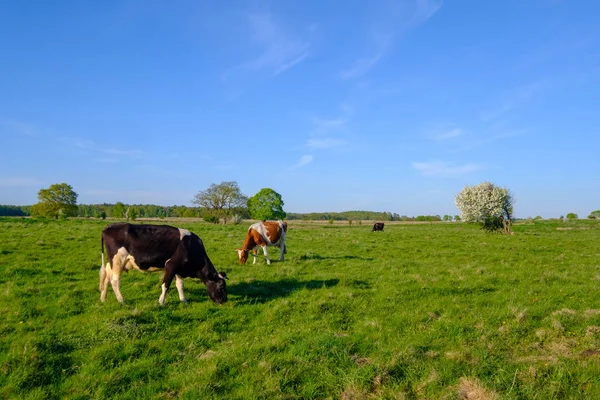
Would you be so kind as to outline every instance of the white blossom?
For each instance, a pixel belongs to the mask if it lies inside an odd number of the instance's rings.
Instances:
[[[460,211],[462,219],[467,222],[480,222],[489,217],[502,217],[510,219],[510,215],[507,215],[507,211],[511,214],[513,199],[511,194],[508,189],[495,186],[494,184],[486,181],[480,184],[472,186],[466,186],[455,198],[455,204]]]

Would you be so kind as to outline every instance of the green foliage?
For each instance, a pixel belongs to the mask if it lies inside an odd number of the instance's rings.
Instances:
[[[333,225],[292,221],[285,263],[240,265],[232,249],[239,246],[248,225],[208,225],[202,222],[184,223],[183,228],[199,233],[216,268],[228,271],[229,302],[219,307],[211,303],[200,280],[185,279],[187,304],[180,304],[174,284],[163,307],[156,306],[162,274],[128,273],[122,277],[125,305],[117,304],[111,288],[105,304],[99,302],[98,284],[99,236],[107,222],[94,219],[57,221],[53,220],[0,218],[0,316],[0,399],[85,399],[90,398],[157,399],[170,398],[193,399],[422,399],[494,398],[501,399],[600,399],[600,380],[597,279],[600,220],[577,220],[567,229],[557,221],[539,221],[534,224],[514,223],[515,236],[485,234],[474,224],[386,224],[386,235],[373,237],[370,230],[346,224]]]
[[[139,213],[138,212],[137,207],[133,206],[131,207],[128,208],[127,216],[128,214],[128,219],[132,219],[130,220],[135,221],[137,218]]]
[[[26,216],[30,215],[30,208],[32,207],[26,206],[3,205],[0,205],[0,216]]]
[[[573,220],[578,219],[578,215],[575,213],[568,213],[566,216],[566,217],[569,221]]]
[[[284,203],[280,194],[269,188],[264,188],[247,200],[247,205],[251,218],[261,220],[280,220],[285,218],[286,214],[283,209]]]
[[[600,219],[600,210],[595,210],[590,213],[588,217],[590,219]]]
[[[496,216],[487,216],[482,223],[482,229],[483,229],[488,232],[501,232],[504,228],[504,221],[502,217]]]
[[[198,205],[206,210],[211,211],[212,215],[222,218],[225,222],[228,217],[240,209],[246,208],[247,198],[241,191],[236,181],[225,181],[218,184],[213,184],[207,189],[196,194],[191,202]]]
[[[219,224],[220,220],[221,219],[217,216],[212,214],[208,214],[208,213],[203,216],[203,220],[206,222],[214,224]]]
[[[438,215],[420,215],[415,218],[416,221],[428,221],[432,222],[436,221],[440,221],[442,220],[440,216]]]
[[[126,209],[124,203],[120,202],[117,202],[112,209],[111,216],[114,218],[124,218],[125,216],[125,211]]]
[[[77,202],[78,194],[73,190],[72,186],[65,183],[51,185],[48,189],[41,189],[38,193],[38,203],[32,206],[31,212],[33,216],[40,216],[50,218],[65,218],[71,216],[76,216],[78,211]]]

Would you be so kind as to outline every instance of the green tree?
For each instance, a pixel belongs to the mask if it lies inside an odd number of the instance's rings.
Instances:
[[[566,216],[567,219],[569,220],[573,220],[578,219],[578,215],[575,213],[568,213]]]
[[[33,206],[31,211],[33,216],[41,216],[53,218],[63,217],[76,216],[78,211],[77,202],[78,194],[73,190],[72,186],[65,183],[51,185],[48,189],[41,189],[38,193],[38,202]]]
[[[125,205],[121,202],[117,202],[114,206],[112,210],[112,217],[115,218],[123,218],[125,215]]]
[[[285,218],[286,214],[283,208],[284,203],[280,194],[269,188],[263,188],[257,193],[255,195],[248,199],[247,204],[251,218],[261,220],[277,220]]]
[[[596,211],[592,211],[588,217],[590,219],[600,219],[600,210],[594,210]]]
[[[129,220],[130,218],[133,222],[134,221],[137,219],[139,213],[137,207],[133,206],[128,209],[128,213],[127,213]]]
[[[211,215],[222,218],[224,223],[229,216],[239,209],[245,208],[248,199],[241,191],[236,181],[225,181],[218,184],[213,184],[207,189],[196,194],[191,202],[198,205]]]

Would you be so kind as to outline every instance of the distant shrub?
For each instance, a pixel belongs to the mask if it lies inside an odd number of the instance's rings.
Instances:
[[[351,227],[352,224],[352,220],[350,219],[349,218],[348,222]]]
[[[242,216],[238,214],[234,214],[231,219],[231,222],[236,225],[239,225],[242,221]]]
[[[329,219],[329,223],[331,226],[334,222],[334,219],[332,218]]]
[[[578,219],[578,215],[575,213],[568,213],[566,217],[569,220],[573,220]]]
[[[205,215],[203,218],[203,220],[209,223],[218,224],[220,220],[217,216],[208,214],[210,215]]]

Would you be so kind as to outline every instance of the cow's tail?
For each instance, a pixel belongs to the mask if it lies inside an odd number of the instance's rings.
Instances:
[[[103,235],[101,235],[101,264],[99,274],[99,290],[102,291],[104,290],[104,284],[106,276],[106,270],[104,260],[104,244]]]

